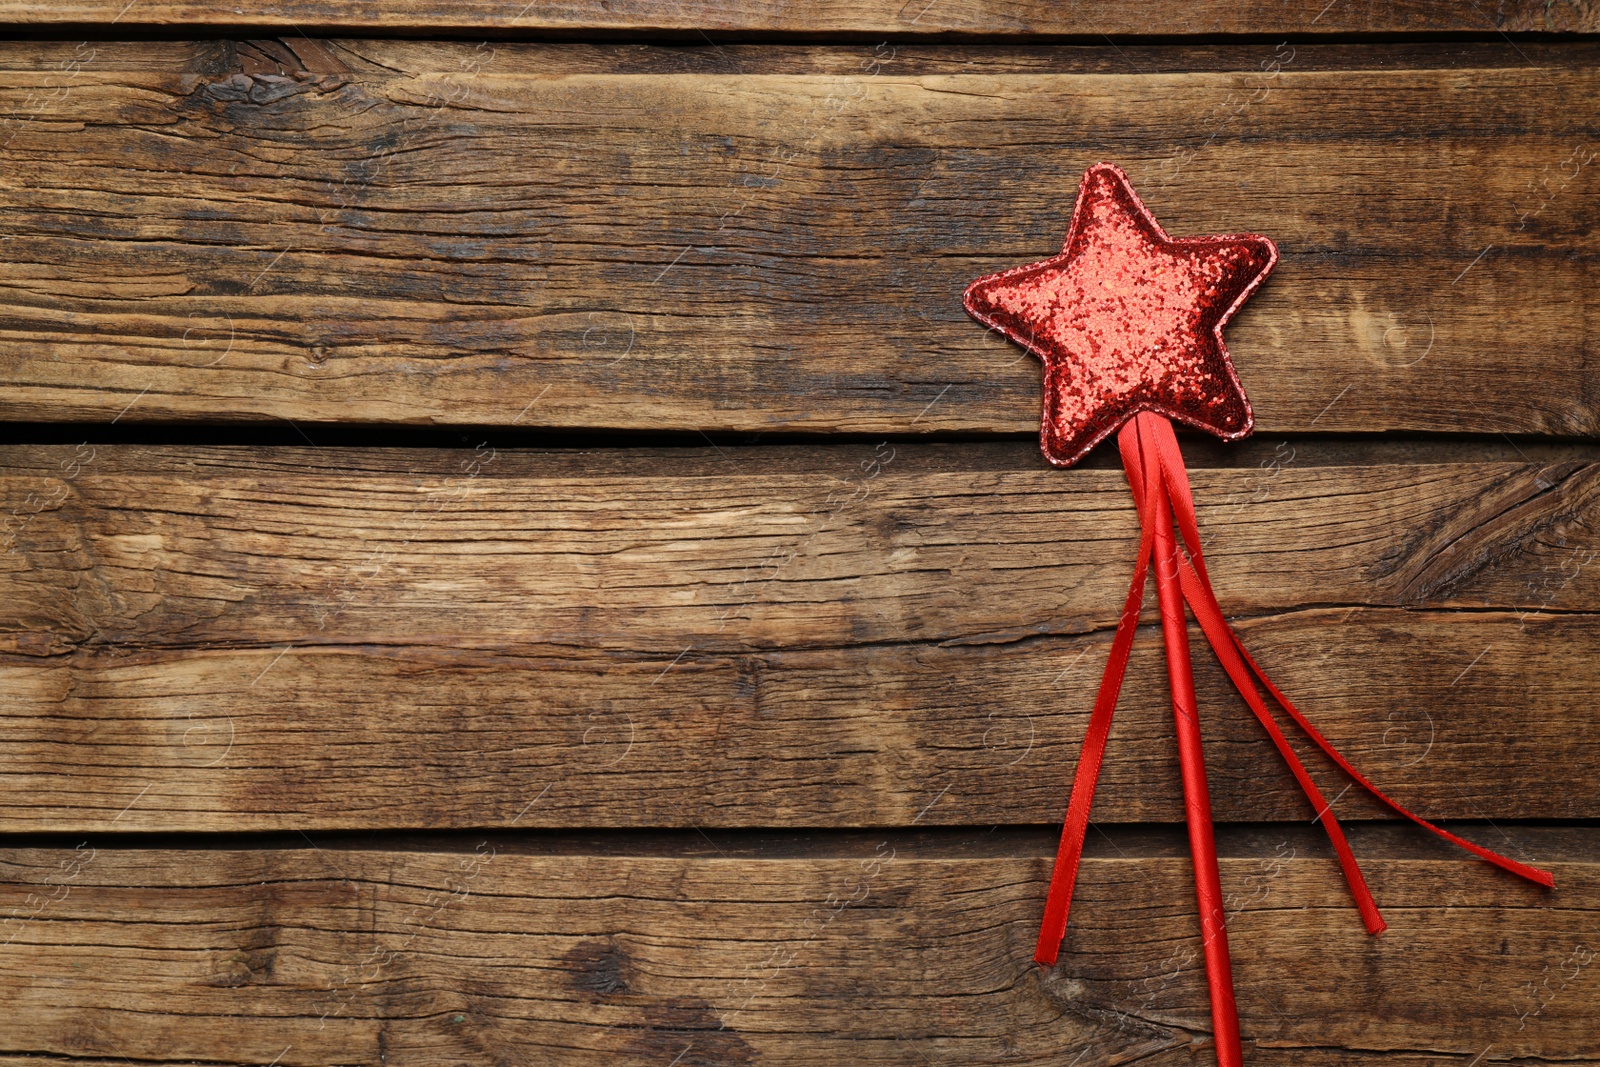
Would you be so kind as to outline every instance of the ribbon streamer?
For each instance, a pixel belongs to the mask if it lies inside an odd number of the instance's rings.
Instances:
[[[1388,797],[1352,766],[1271,681],[1249,653],[1221,611],[1206,571],[1187,473],[1169,420],[1146,410],[1123,424],[1117,439],[1142,529],[1132,580],[1088,726],[1076,771],[1035,955],[1038,964],[1054,965],[1064,936],[1101,762],[1144,601],[1148,571],[1154,566],[1167,661],[1213,1021],[1218,1067],[1242,1067],[1239,1029],[1198,716],[1190,663],[1185,601],[1236,689],[1282,755],[1329,837],[1367,931],[1379,935],[1386,926],[1330,804],[1291,747],[1257,688],[1257,682],[1322,751],[1355,781],[1392,810],[1445,839],[1514,874],[1547,887],[1555,885],[1550,873],[1509,859],[1463,839],[1415,815]]]

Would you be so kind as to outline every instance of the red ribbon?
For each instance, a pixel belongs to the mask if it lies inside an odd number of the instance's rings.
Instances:
[[[1368,932],[1379,935],[1386,927],[1336,817],[1282,732],[1255,685],[1258,681],[1310,739],[1356,782],[1391,809],[1445,839],[1513,873],[1547,887],[1554,887],[1551,874],[1506,858],[1437,827],[1400,806],[1355,769],[1266,676],[1224,617],[1207,576],[1187,473],[1170,422],[1158,415],[1144,411],[1123,426],[1117,439],[1141,524],[1141,537],[1133,577],[1089,723],[1076,771],[1035,955],[1038,964],[1054,965],[1064,933],[1100,767],[1144,599],[1147,573],[1153,560],[1163,629],[1214,1028],[1218,1067],[1241,1067],[1242,1058],[1220,884],[1183,605],[1185,600],[1229,677],[1290,768],[1329,837]]]

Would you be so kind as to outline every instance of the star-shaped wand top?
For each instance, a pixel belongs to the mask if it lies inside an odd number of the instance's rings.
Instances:
[[[965,291],[964,304],[971,315],[1037,354],[1044,362],[1042,449],[1051,464],[1070,467],[1137,412],[1149,410],[1233,441],[1251,433],[1254,416],[1222,340],[1222,327],[1277,263],[1276,245],[1264,236],[1245,234],[1173,239],[1166,234],[1135,193],[1126,174],[1114,164],[1099,163],[1084,174],[1061,255],[978,279]]]

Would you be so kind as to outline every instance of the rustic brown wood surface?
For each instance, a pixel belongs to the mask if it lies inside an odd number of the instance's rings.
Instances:
[[[1351,758],[1400,801],[1557,878],[1545,892],[1395,822],[1303,743],[1392,926],[1366,936],[1306,801],[1198,638],[1193,638],[1248,1067],[1600,1065],[1600,797],[1600,537],[1598,9],[1588,2],[1009,3],[344,2],[0,4],[0,249],[0,420],[0,555],[0,1066],[952,1064],[1207,1066],[1214,1059],[1171,721],[1152,598],[1117,716],[1067,943],[1054,969],[1030,963],[1062,810],[1134,550],[1133,510],[1113,453],[1062,474],[1037,456],[1038,363],[966,319],[958,295],[974,276],[1056,251],[1084,165],[1118,160],[1173,233],[1260,230],[1279,240],[1282,264],[1228,333],[1263,433],[1235,447],[1185,438],[1218,596],[1261,661]]]
[[[1108,642],[1101,636],[950,648],[921,644],[638,658],[589,653],[529,655],[386,646],[84,653],[46,658],[0,657],[8,773],[0,777],[0,830],[204,831],[505,826],[824,826],[1051,823],[1061,818]],[[1240,624],[1258,655],[1325,733],[1381,787],[1429,818],[1599,818],[1600,720],[1593,698],[1600,625],[1594,617],[1332,609],[1275,615]],[[1183,819],[1159,633],[1146,633],[1135,656],[1093,815],[1104,822]],[[1219,820],[1306,820],[1313,812],[1208,653],[1199,672],[1213,806]],[[1387,814],[1304,744],[1299,745],[1341,818],[1368,819]]]
[[[832,472],[784,473],[780,448],[756,468],[729,454],[726,473],[677,476],[671,456],[639,452],[631,470],[589,476],[574,467],[541,476],[537,455],[520,460],[489,447],[427,457],[409,474],[362,472],[360,453],[333,449],[270,472],[254,467],[254,450],[235,450],[231,463],[195,471],[175,448],[163,473],[96,469],[106,445],[33,449],[0,477],[7,540],[0,589],[13,610],[0,624],[7,649],[41,655],[94,646],[181,648],[299,644],[454,647],[506,652],[619,653],[666,661],[694,652],[747,652],[893,643],[976,645],[1114,626],[1137,539],[1133,508],[1121,473],[1101,470],[895,471],[901,445],[859,445],[860,463]],[[1288,454],[1272,469],[1195,470],[1193,482],[1218,597],[1237,616],[1324,605],[1560,611],[1594,610],[1600,601],[1594,516],[1600,465],[1582,463],[1297,467]]]
[[[857,1063],[1191,1064],[1209,1023],[1182,838],[1098,840],[1085,867],[1067,951],[1054,973],[1029,962],[1052,843],[1049,834],[973,833],[961,841],[881,833],[842,838],[825,845],[697,839],[619,851],[474,837],[455,849],[318,847],[184,850],[95,847],[11,850],[0,865],[0,903],[10,910],[0,968],[12,1009],[0,1045],[22,1062],[389,1063],[670,1063],[699,1065]],[[1363,932],[1335,866],[1301,828],[1223,837],[1221,847],[1244,1037],[1252,1067],[1366,1062],[1467,1064],[1490,1048],[1497,1062],[1599,1063],[1591,1023],[1600,1006],[1593,916],[1600,888],[1591,832],[1518,830],[1519,844],[1555,870],[1557,890],[1533,888],[1485,865],[1414,847],[1400,834],[1355,835],[1391,929],[1379,939]]]
[[[44,446],[0,451],[5,526],[3,703],[16,771],[0,778],[0,827],[11,829],[239,830],[295,827],[904,825],[918,816],[931,782],[947,791],[934,823],[1043,823],[1058,819],[1134,546],[1131,506],[1119,472],[972,469],[1002,457],[905,445],[734,449],[677,458],[649,449],[562,453]],[[1268,466],[1193,472],[1219,594],[1269,667],[1365,769],[1430,815],[1460,818],[1594,818],[1596,652],[1595,465],[1477,463],[1320,468],[1275,447]],[[1159,643],[1149,638],[1136,658],[1097,817],[1111,821],[1181,820]],[[1201,658],[1219,818],[1303,820],[1306,805],[1207,656]],[[1378,811],[1352,794],[1340,813],[1369,818]]]
[[[266,829],[288,825],[506,825],[549,788],[530,825],[894,824],[915,815],[931,780],[951,789],[936,822],[1050,822],[1058,813],[1133,547],[1133,518],[1120,473],[1011,470],[934,470],[916,446],[858,446],[820,454],[766,447],[686,462],[635,449],[634,460],[495,451],[129,450],[108,445],[13,448],[0,455],[7,512],[5,705],[20,773],[0,779],[0,826],[23,829]],[[1594,465],[1306,467],[1194,471],[1219,592],[1263,656],[1353,756],[1440,817],[1595,817],[1589,665],[1595,658]],[[1137,661],[1099,814],[1111,820],[1179,818],[1160,660],[1149,642]],[[1283,774],[1262,774],[1261,735],[1210,669],[1219,818],[1300,819],[1305,806]],[[1553,760],[1571,769],[1566,781],[1543,782]]]
[[[151,48],[95,43],[0,79],[7,175],[0,198],[10,220],[0,262],[0,416],[43,421],[257,420],[699,430],[1024,433],[1036,427],[1038,363],[966,319],[958,294],[978,274],[1056,251],[1081,168],[1101,157],[1122,162],[1173,233],[1250,228],[1274,235],[1285,253],[1274,278],[1229,331],[1263,431],[1434,430],[1581,435],[1597,432],[1590,292],[1595,290],[1596,174],[1591,117],[1600,79],[1586,53],[1500,51],[1469,68],[1372,60],[1297,64],[1297,45],[1233,48],[1234,70],[1086,73],[1042,71],[1005,49],[960,72],[935,57],[899,64],[896,46],[845,46],[763,61],[747,48],[717,69],[639,75],[636,52],[588,50],[542,73],[537,50],[458,47],[429,66],[413,44],[178,47],[168,68],[151,70]]]
[[[517,0],[283,0],[269,5],[159,0],[59,0],[45,5],[9,0],[0,4],[0,22],[29,26],[108,24],[123,28],[158,27],[182,31],[205,27],[225,31],[241,24],[299,33],[308,31],[437,33],[476,32],[497,36],[509,33],[621,31],[662,33],[731,32],[927,35],[969,34],[989,37],[1074,36],[1099,40],[1102,34],[1333,34],[1355,32],[1420,33],[1597,32],[1600,20],[1592,6],[1579,0],[1503,0],[1489,5],[1470,0],[1251,0],[1244,2],[1161,0],[1133,5],[1101,0],[1061,4],[1040,0],[813,0],[800,4],[776,4],[747,0],[566,0],[542,4]]]

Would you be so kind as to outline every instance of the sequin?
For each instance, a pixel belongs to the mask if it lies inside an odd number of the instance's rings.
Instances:
[[[1250,434],[1254,416],[1222,340],[1222,328],[1277,263],[1276,245],[1266,237],[1251,234],[1169,238],[1140,200],[1122,169],[1102,162],[1089,168],[1083,178],[1061,255],[978,279],[965,290],[964,305],[972,316],[1038,355],[1044,363],[1042,450],[1050,463],[1064,467],[1075,463],[1139,411],[1150,410],[1231,441]]]

